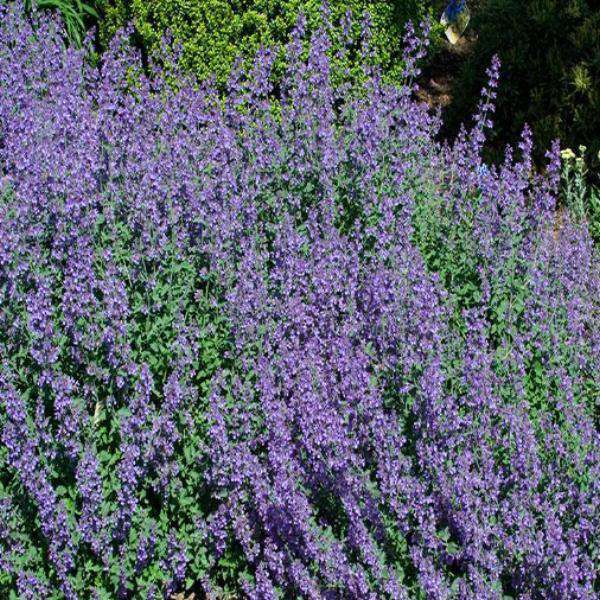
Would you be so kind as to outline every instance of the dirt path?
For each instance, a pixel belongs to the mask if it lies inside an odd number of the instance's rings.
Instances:
[[[417,93],[417,97],[433,108],[441,107],[445,108],[451,104],[453,96],[452,92],[454,81],[462,63],[472,50],[476,42],[476,37],[472,33],[461,37],[457,44],[453,45],[444,40],[443,47],[430,65],[425,68],[419,80],[420,89]]]

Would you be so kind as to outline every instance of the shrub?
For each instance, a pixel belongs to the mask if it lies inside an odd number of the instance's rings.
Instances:
[[[374,72],[361,98],[340,98],[330,84],[327,35],[316,33],[306,62],[302,57],[302,21],[292,38],[278,119],[269,106],[271,53],[258,54],[253,72],[232,81],[225,105],[216,91],[182,78],[177,87],[166,85],[158,67],[153,80],[144,75],[137,54],[118,37],[96,71],[85,62],[85,51],[65,48],[54,22],[29,23],[2,3],[0,27],[0,241],[0,593],[7,598],[164,597],[183,590],[255,598],[499,598],[503,597],[593,598],[597,549],[598,435],[592,412],[599,389],[598,261],[584,221],[565,213],[557,222],[554,205],[562,167],[555,147],[544,176],[533,173],[531,135],[525,130],[517,160],[510,152],[501,168],[487,167],[479,158],[493,104],[498,65],[494,63],[474,128],[443,149],[433,141],[441,123],[411,99],[410,87],[387,87]],[[412,76],[423,44],[408,32],[404,76]]]
[[[580,144],[586,144],[594,157],[593,169],[598,169],[599,165],[595,158],[600,146],[600,9],[596,3],[587,0],[522,2],[515,0],[487,0],[479,4],[473,18],[473,28],[478,34],[477,42],[456,83],[454,105],[450,119],[455,123],[462,121],[472,108],[476,96],[483,83],[482,76],[483,70],[493,54],[498,53],[503,63],[503,82],[499,90],[496,125],[495,148],[502,148],[505,143],[514,141],[525,123],[531,124],[536,142],[540,148],[545,148],[557,137],[572,148]]]
[[[182,64],[203,80],[215,75],[220,86],[224,85],[235,61],[240,56],[245,59],[248,67],[260,45],[283,48],[300,12],[306,16],[308,32],[315,31],[322,21],[321,0],[260,0],[251,2],[239,0],[160,0],[152,2],[137,0],[106,0],[104,7],[104,18],[100,28],[101,38],[105,45],[116,30],[131,21],[142,46],[151,54],[160,51],[163,37],[168,31],[182,45]],[[355,48],[361,37],[360,19],[366,11],[371,15],[372,46],[377,64],[381,65],[388,78],[398,80],[402,70],[401,62],[403,29],[408,19],[420,20],[428,13],[426,6],[416,0],[397,0],[390,2],[376,2],[364,0],[334,0],[329,2],[330,20],[335,25],[331,53],[333,57],[349,43]],[[343,80],[346,68],[356,77],[362,77],[361,57],[355,52],[349,52],[343,59],[334,61],[335,67],[334,80]],[[284,55],[280,52],[273,69],[281,78],[284,68]],[[346,25],[346,30],[337,24],[343,20],[349,9],[355,18]]]

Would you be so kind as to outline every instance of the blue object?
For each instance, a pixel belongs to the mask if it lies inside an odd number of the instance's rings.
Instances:
[[[478,166],[476,170],[477,174],[481,177],[483,177],[489,173],[489,169],[487,165],[484,163],[479,166]]]
[[[459,16],[464,10],[466,6],[466,0],[451,0],[446,8],[445,13],[447,19],[449,23],[451,23],[457,20]]]
[[[470,12],[466,4],[466,0],[451,0],[444,11],[441,18],[440,22],[445,28],[446,36],[451,44],[456,44],[459,40],[466,29],[470,20]]]

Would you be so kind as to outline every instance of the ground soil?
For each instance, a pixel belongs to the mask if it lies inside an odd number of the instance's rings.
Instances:
[[[432,61],[423,71],[418,83],[420,87],[417,97],[428,104],[432,108],[446,108],[452,103],[452,90],[455,79],[462,63],[473,49],[476,42],[476,35],[466,33],[454,46],[445,40],[441,49]]]

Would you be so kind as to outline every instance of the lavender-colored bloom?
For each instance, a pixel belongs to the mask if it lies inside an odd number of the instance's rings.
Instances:
[[[68,575],[75,565],[74,560],[74,549],[67,521],[67,516],[64,505],[58,498],[49,480],[47,471],[39,455],[38,438],[35,431],[31,431],[27,422],[27,408],[12,384],[3,377],[0,381],[0,391],[6,419],[2,432],[2,443],[7,452],[7,463],[16,473],[24,488],[35,503],[38,512],[41,532],[48,542],[50,560],[57,572],[62,592],[69,598],[77,597],[72,588]],[[25,584],[26,588],[30,585],[29,578]]]
[[[175,534],[171,532],[168,537],[167,556],[163,566],[169,575],[167,583],[167,589],[168,593],[172,593],[178,590],[184,581],[185,577],[188,560],[186,553],[185,545],[178,540]]]
[[[149,532],[145,535],[143,535],[138,545],[135,567],[136,574],[139,574],[150,562],[154,553],[156,541],[154,524],[152,524]]]
[[[150,399],[152,384],[152,377],[148,367],[144,365],[140,368],[139,378],[131,402],[121,424],[121,459],[119,463],[118,472],[120,486],[117,496],[119,508],[115,534],[120,538],[125,538],[131,525],[131,520],[138,504],[137,489],[140,482],[146,471],[146,466],[143,460],[143,455],[148,443],[148,434],[147,427],[150,410]]]
[[[106,521],[102,516],[102,504],[103,500],[102,481],[100,476],[98,459],[91,448],[86,448],[78,465],[76,473],[78,490],[81,496],[82,508],[78,524],[83,540],[90,545],[95,555],[100,555],[102,551],[106,549]]]
[[[22,572],[18,574],[17,582],[17,586],[19,597],[29,600],[37,600],[48,595],[49,591],[48,586],[33,575]]]

